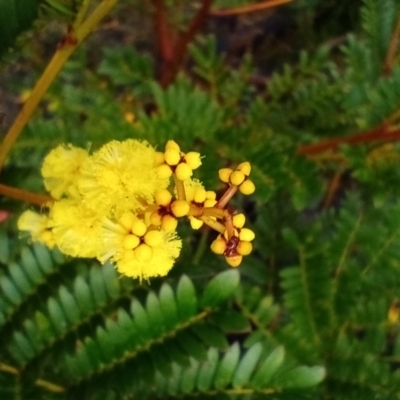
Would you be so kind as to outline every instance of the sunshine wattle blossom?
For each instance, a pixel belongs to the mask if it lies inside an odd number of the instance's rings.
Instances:
[[[200,153],[192,151],[184,154],[177,143],[171,140],[167,142],[164,152],[158,152],[146,141],[130,139],[123,141],[111,141],[90,155],[86,150],[69,145],[59,145],[46,156],[41,170],[45,186],[54,200],[46,213],[39,213],[29,210],[20,215],[18,229],[29,233],[32,241],[40,242],[51,248],[57,246],[63,253],[72,257],[96,258],[103,264],[108,261],[112,262],[121,274],[133,278],[146,279],[157,276],[165,276],[173,266],[181,251],[182,243],[176,232],[179,219],[188,218],[192,229],[197,229],[206,224],[220,233],[211,246],[214,253],[223,255],[230,266],[237,267],[241,262],[243,257],[251,252],[254,234],[250,229],[244,228],[245,218],[243,214],[237,214],[225,208],[228,201],[238,191],[247,195],[255,190],[254,183],[248,179],[251,168],[249,163],[242,163],[235,169],[223,168],[219,173],[221,181],[226,185],[226,193],[218,201],[215,192],[206,190],[200,181],[192,178],[193,173],[202,163]]]

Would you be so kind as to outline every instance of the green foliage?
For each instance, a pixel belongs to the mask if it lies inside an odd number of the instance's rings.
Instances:
[[[389,74],[383,70],[386,56],[400,9],[396,0],[365,0],[359,12],[360,24],[356,23],[339,47],[330,43],[308,47],[291,54],[290,61],[260,80],[259,71],[264,69],[247,54],[234,69],[229,63],[229,55],[221,51],[221,40],[213,35],[202,36],[190,44],[187,68],[165,89],[155,79],[159,66],[148,43],[109,45],[93,56],[94,49],[84,46],[70,59],[13,149],[4,172],[4,180],[17,187],[43,192],[38,172],[45,153],[62,141],[94,150],[111,139],[139,138],[162,148],[167,140],[175,139],[184,151],[196,150],[205,156],[199,178],[207,189],[222,194],[226,188],[218,181],[217,170],[249,160],[256,191],[251,197],[234,196],[231,207],[245,211],[249,226],[256,234],[253,252],[238,269],[231,269],[207,249],[216,234],[205,229],[193,232],[183,224],[179,233],[184,241],[181,258],[166,278],[142,282],[119,277],[113,265],[69,258],[18,237],[14,217],[0,227],[0,399],[174,399],[178,398],[355,400],[400,399],[400,326],[395,314],[400,284],[400,201],[399,144],[376,141],[363,144],[340,146],[337,152],[317,153],[309,157],[298,151],[306,144],[348,137],[377,127],[400,109],[400,72],[398,59]],[[302,1],[285,11],[292,22],[301,14],[305,19],[326,11],[333,2]],[[239,6],[249,2],[216,1],[215,8]],[[20,211],[21,207],[2,199],[1,208]],[[74,14],[77,5],[73,2],[62,4]],[[340,177],[338,191],[332,189],[335,178]],[[342,4],[340,10],[353,10],[354,6]]]

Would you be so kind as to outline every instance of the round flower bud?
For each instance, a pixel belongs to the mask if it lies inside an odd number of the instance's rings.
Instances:
[[[176,177],[181,181],[184,181],[190,178],[193,174],[193,172],[191,168],[188,164],[184,163],[180,163],[176,168],[175,173]]]
[[[175,217],[182,217],[187,215],[188,214],[190,209],[190,205],[186,201],[182,200],[175,200],[171,205],[171,211]]]
[[[207,199],[204,203],[204,207],[213,207],[217,204],[217,200],[213,199]]]
[[[173,172],[169,165],[165,164],[161,164],[156,168],[157,174],[160,179],[166,179],[171,177],[173,173]]]
[[[163,231],[171,233],[176,231],[176,230],[178,223],[177,219],[174,217],[170,215],[166,215],[162,217],[161,222],[161,228]]]
[[[200,153],[191,151],[187,153],[184,158],[186,162],[191,168],[193,170],[197,169],[202,163]]]
[[[169,149],[173,149],[179,152],[180,152],[180,148],[178,144],[174,141],[172,140],[170,140],[166,143],[165,150]]]
[[[250,180],[246,180],[239,186],[239,190],[242,194],[246,195],[250,195],[255,192],[255,187],[254,183]]]
[[[216,192],[214,191],[207,191],[206,194],[206,198],[209,200],[215,200],[216,198]]]
[[[158,211],[154,211],[150,216],[150,223],[155,226],[160,226],[161,224],[162,218]]]
[[[132,213],[128,212],[126,213],[125,213],[119,218],[118,223],[128,231],[131,230],[132,224],[134,223],[135,219],[134,215]]]
[[[222,237],[218,236],[218,238],[213,241],[210,247],[213,253],[221,255],[225,252],[226,246],[226,242]]]
[[[145,223],[141,220],[136,220],[133,224],[131,229],[133,234],[139,237],[141,237],[146,234],[147,228],[147,227]]]
[[[242,172],[248,177],[251,171],[251,166],[249,162],[243,162],[238,165],[237,170],[241,171]]]
[[[204,203],[206,199],[206,192],[204,188],[202,187],[197,187],[194,191],[193,199],[195,203]]]
[[[145,261],[151,258],[152,256],[153,251],[151,247],[146,244],[142,243],[134,250],[135,256],[139,261]]]
[[[237,267],[241,264],[243,257],[240,255],[236,255],[238,256],[226,257],[225,258],[226,262],[232,267]]]
[[[164,163],[165,162],[164,153],[160,152],[156,152],[154,158],[154,165],[157,166],[158,166]]]
[[[199,219],[192,216],[189,216],[190,226],[191,224],[192,229],[197,230],[203,225],[203,221],[202,221]]]
[[[251,252],[253,248],[252,244],[251,242],[241,241],[240,241],[236,249],[239,254],[243,256],[249,255]]]
[[[245,176],[243,172],[239,171],[236,170],[235,172],[234,170],[230,176],[229,180],[232,185],[237,186],[241,185],[244,181],[246,177]]]
[[[176,150],[171,148],[169,148],[164,152],[165,161],[168,165],[173,166],[177,165],[180,162],[181,158],[179,151]]]
[[[125,250],[126,249],[133,249],[137,247],[140,243],[140,240],[138,236],[131,234],[127,235],[123,238],[122,244]]]
[[[239,238],[241,241],[245,241],[249,242],[253,240],[255,237],[255,233],[251,230],[247,228],[242,228],[239,233]]]
[[[144,237],[144,242],[148,245],[152,247],[155,247],[161,244],[163,238],[163,234],[159,231],[153,230],[148,232],[147,232]]]
[[[223,182],[228,183],[229,181],[230,176],[233,171],[232,169],[228,168],[223,168],[218,171],[219,176],[220,180]]]
[[[157,190],[155,194],[155,201],[157,205],[166,206],[168,206],[170,203],[172,199],[172,196],[170,192],[166,189],[159,189],[161,190]]]
[[[233,225],[237,228],[242,228],[244,226],[245,222],[246,219],[244,214],[242,213],[240,213],[233,216]]]

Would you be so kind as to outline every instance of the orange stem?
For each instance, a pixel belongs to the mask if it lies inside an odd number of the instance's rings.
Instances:
[[[263,10],[288,3],[293,0],[270,0],[265,2],[230,9],[222,10],[214,10],[210,12],[210,16],[215,17],[221,17],[237,15],[254,12]]]
[[[395,59],[396,52],[399,44],[400,34],[400,11],[399,13],[396,25],[392,35],[385,61],[384,68],[383,70],[384,74],[389,75],[391,74]]]
[[[2,184],[0,184],[0,195],[2,195],[18,200],[30,203],[31,204],[41,206],[45,206],[54,201],[54,199],[49,196],[34,193],[20,189]]]

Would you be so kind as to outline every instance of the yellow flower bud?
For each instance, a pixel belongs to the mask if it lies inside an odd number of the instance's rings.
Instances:
[[[151,247],[146,244],[142,243],[134,250],[136,259],[137,259],[140,261],[145,261],[151,258],[152,256],[153,251]]]
[[[226,242],[221,236],[217,236],[219,237],[213,241],[210,247],[213,253],[214,252],[216,254],[222,255],[224,252],[226,248]]]
[[[166,179],[171,177],[173,173],[173,172],[169,165],[165,164],[161,164],[156,168],[157,174],[160,179]]]
[[[246,241],[248,242],[252,241],[255,237],[255,233],[251,230],[247,228],[242,228],[240,231],[239,235],[239,239],[242,241]]]
[[[158,211],[154,211],[150,216],[150,223],[155,226],[160,226],[161,224],[162,218]]]
[[[194,190],[194,194],[193,199],[195,203],[199,203],[201,204],[205,202],[206,198],[206,192],[204,188],[202,187],[198,187]]]
[[[200,153],[191,151],[187,153],[184,158],[186,162],[191,168],[193,170],[197,169],[202,163]]]
[[[192,216],[189,216],[190,226],[191,224],[192,229],[196,230],[200,228],[203,224],[203,223],[204,222],[199,219]]]
[[[166,206],[168,206],[171,202],[172,198],[172,194],[166,189],[159,189],[155,194],[155,201],[157,205]]]
[[[250,195],[255,192],[255,187],[254,183],[250,180],[246,180],[239,186],[239,190],[242,194],[246,195]]]
[[[174,141],[172,140],[170,140],[166,143],[165,150],[169,149],[173,149],[179,152],[180,152],[180,148],[178,144]]]
[[[147,228],[147,227],[145,223],[141,220],[136,220],[133,224],[131,229],[133,234],[139,237],[141,237],[146,234]]]
[[[127,231],[131,230],[131,228],[135,220],[133,213],[127,212],[122,215],[118,221],[120,225],[124,227]]]
[[[181,217],[185,216],[189,213],[190,207],[188,203],[186,201],[182,200],[175,200],[171,205],[171,211],[175,217]]]
[[[207,199],[204,203],[204,207],[214,207],[217,203],[218,202],[214,199]]]
[[[133,249],[137,247],[140,243],[140,240],[138,236],[131,234],[127,235],[123,238],[122,246],[123,244],[124,249]]]
[[[168,165],[173,166],[177,165],[180,162],[181,158],[180,152],[176,150],[171,148],[169,148],[164,152],[165,161]]]
[[[249,255],[251,252],[253,248],[252,244],[251,242],[241,241],[240,241],[236,249],[239,254],[243,256]]]
[[[170,215],[166,215],[162,217],[161,222],[161,227],[165,232],[169,232],[170,233],[175,232],[178,224],[178,222],[176,218]]]
[[[238,186],[242,184],[246,178],[243,172],[239,171],[233,171],[229,178],[230,183],[235,186]]]
[[[156,152],[154,158],[154,165],[157,166],[158,166],[164,163],[165,162],[164,153],[160,152]]]
[[[228,183],[229,181],[230,176],[233,171],[232,169],[228,168],[223,168],[218,171],[219,176],[220,180],[223,182]]]
[[[135,253],[133,249],[129,249],[129,250],[124,251],[122,255],[121,260],[125,262],[125,261],[129,261],[135,258]]]
[[[237,170],[241,171],[242,172],[248,177],[251,171],[251,166],[249,162],[243,162],[238,165]]]
[[[193,174],[193,172],[191,168],[188,164],[184,163],[180,163],[176,168],[175,173],[176,177],[181,181],[184,181],[190,178]]]
[[[226,257],[225,258],[226,262],[232,267],[237,267],[241,264],[243,257],[240,255],[236,255],[238,256]]]
[[[148,232],[147,232],[144,237],[144,242],[148,245],[152,247],[154,247],[159,246],[163,239],[163,234],[159,231],[153,230]]]
[[[216,198],[216,192],[214,191],[207,191],[206,194],[206,198],[209,200],[215,200]]]
[[[240,213],[233,216],[233,225],[237,228],[242,228],[244,226],[245,222],[246,219],[244,214],[242,213]]]

